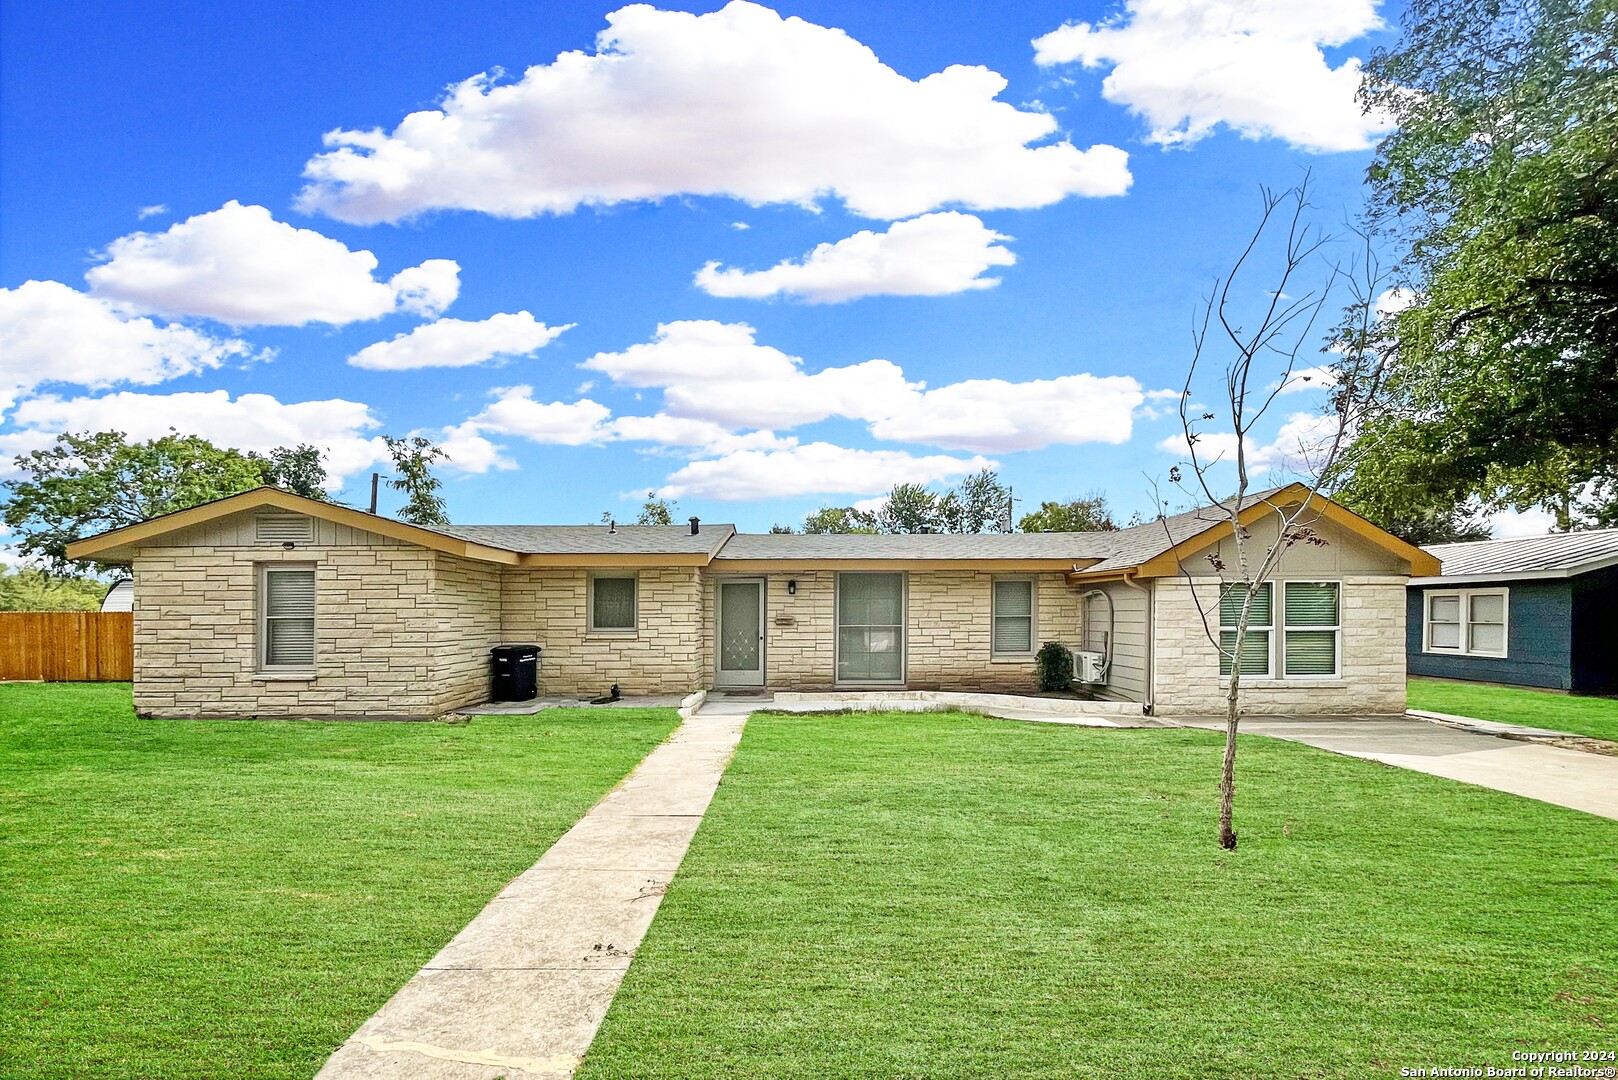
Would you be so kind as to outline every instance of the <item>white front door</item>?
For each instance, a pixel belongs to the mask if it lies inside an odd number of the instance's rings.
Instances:
[[[717,687],[763,687],[765,679],[765,581],[760,578],[722,579],[717,583]]]

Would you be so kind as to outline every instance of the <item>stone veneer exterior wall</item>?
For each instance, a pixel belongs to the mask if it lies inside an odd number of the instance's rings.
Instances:
[[[167,717],[328,715],[426,716],[448,707],[443,661],[456,643],[440,624],[450,600],[439,587],[437,553],[417,547],[381,543],[366,546],[301,548],[290,552],[249,547],[174,546],[142,549],[135,560],[134,699],[138,715]],[[313,565],[316,570],[316,665],[309,677],[260,674],[257,619],[258,565],[276,563]]]
[[[1076,648],[1080,640],[1080,604],[1060,573],[996,575],[988,572],[923,570],[907,572],[907,688],[1031,692],[1038,687],[1033,657],[995,658],[990,651],[992,613],[991,582],[997,576],[1035,578],[1035,645],[1054,638]],[[836,572],[825,569],[766,574],[766,686],[782,690],[823,690],[835,687]],[[704,685],[711,685],[715,674],[713,656],[715,579],[724,576],[722,571],[708,574],[703,598]],[[787,594],[787,582],[797,581],[796,595]]]
[[[708,684],[704,674],[703,582],[698,567],[662,567],[637,570],[637,629],[633,632],[591,632],[588,627],[589,581],[592,571],[507,568],[504,572],[502,635],[509,641],[541,644],[540,693],[600,696],[615,682],[624,694],[684,694]],[[603,568],[600,573],[628,574]]]
[[[1336,679],[1257,679],[1250,676],[1242,680],[1243,711],[1270,714],[1299,713],[1403,713],[1406,707],[1405,627],[1406,589],[1404,576],[1344,574],[1335,579],[1342,581],[1341,618],[1341,672]],[[1217,650],[1209,640],[1186,580],[1160,579],[1154,586],[1155,713],[1164,715],[1224,712],[1226,687],[1220,674]],[[1208,577],[1198,581],[1197,592],[1205,609],[1217,612],[1218,582]]]

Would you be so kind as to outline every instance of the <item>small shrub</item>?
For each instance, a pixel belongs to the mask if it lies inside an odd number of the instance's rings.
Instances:
[[[1036,654],[1039,690],[1044,691],[1064,691],[1070,689],[1074,675],[1072,656],[1067,647],[1060,642],[1048,641],[1043,644]]]

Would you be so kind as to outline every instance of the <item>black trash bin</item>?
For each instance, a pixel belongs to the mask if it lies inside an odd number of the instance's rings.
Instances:
[[[493,700],[499,702],[533,700],[537,695],[537,679],[541,647],[531,644],[497,646],[490,650],[493,678]]]

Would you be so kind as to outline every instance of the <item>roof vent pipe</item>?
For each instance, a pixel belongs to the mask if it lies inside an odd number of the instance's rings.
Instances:
[[[693,516],[689,518],[691,535],[698,535],[700,531],[700,521],[699,517]]]
[[[609,523],[608,534],[616,534],[616,529],[615,520],[609,518]]]

